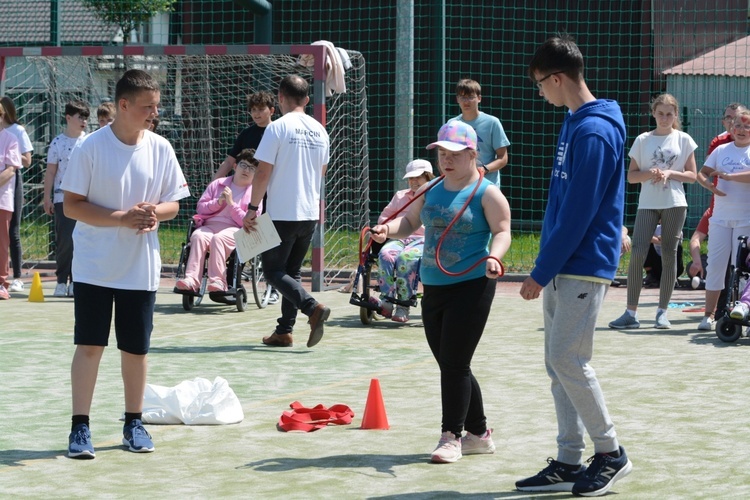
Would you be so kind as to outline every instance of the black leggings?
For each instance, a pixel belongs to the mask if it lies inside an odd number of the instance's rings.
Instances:
[[[470,368],[472,358],[483,332],[491,307],[495,293],[496,281],[484,277],[445,286],[424,285],[424,296],[422,302],[422,317],[428,344],[439,366],[441,374],[442,420],[442,432],[450,431],[459,436],[464,428],[473,434],[480,435],[486,431],[486,420],[480,387]]]

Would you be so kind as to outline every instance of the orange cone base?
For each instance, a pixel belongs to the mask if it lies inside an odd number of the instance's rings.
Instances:
[[[372,379],[371,381],[361,426],[362,429],[383,430],[389,430],[389,425],[378,379]]]

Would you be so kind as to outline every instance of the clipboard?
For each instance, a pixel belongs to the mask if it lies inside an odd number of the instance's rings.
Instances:
[[[241,262],[244,263],[248,261],[261,253],[276,247],[280,245],[281,240],[269,215],[266,213],[256,218],[255,231],[247,232],[242,228],[234,233],[234,238],[237,252]]]

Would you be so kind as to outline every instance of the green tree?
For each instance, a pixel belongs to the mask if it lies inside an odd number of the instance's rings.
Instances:
[[[126,44],[129,36],[132,31],[158,13],[172,11],[177,0],[82,0],[82,3],[88,8],[94,11],[99,18],[105,22],[119,26],[122,30],[123,34],[123,43]]]

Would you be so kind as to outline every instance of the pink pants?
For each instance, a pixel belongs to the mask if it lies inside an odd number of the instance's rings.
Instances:
[[[13,212],[0,209],[0,285],[5,286],[6,290],[11,285],[7,280],[9,272],[9,257],[10,237],[9,232],[10,222]]]
[[[236,246],[233,235],[239,228],[235,226],[228,227],[223,223],[213,223],[209,220],[205,224],[194,231],[191,236],[191,248],[185,271],[186,277],[193,277],[197,282],[201,282],[203,261],[207,251],[209,252],[208,261],[208,279],[220,281],[226,286],[226,260]]]

